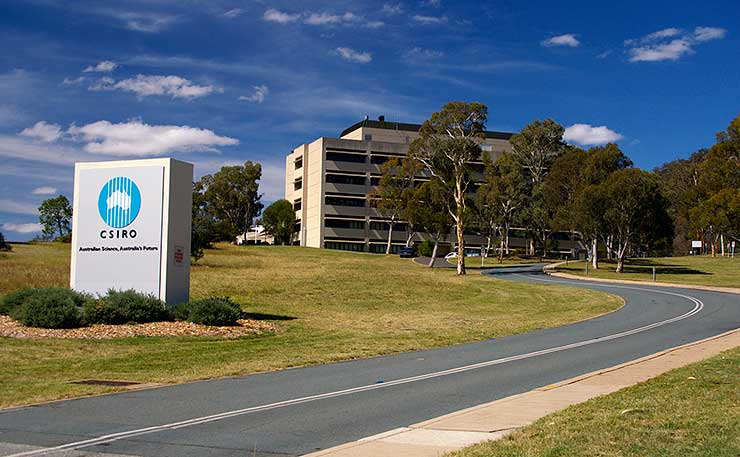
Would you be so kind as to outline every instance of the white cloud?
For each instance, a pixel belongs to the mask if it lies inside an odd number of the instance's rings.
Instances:
[[[23,234],[39,232],[43,229],[39,223],[3,223],[2,227],[4,231],[19,233]]]
[[[36,188],[32,190],[32,194],[35,195],[51,195],[57,193],[58,189],[53,187],[47,186],[42,186]]]
[[[223,13],[222,16],[231,19],[235,18],[241,15],[244,11],[240,8],[234,8]]]
[[[382,13],[390,15],[395,15],[399,14],[403,12],[403,7],[401,3],[392,4],[386,3],[382,5],[381,11]]]
[[[45,142],[53,142],[61,136],[61,129],[59,125],[46,123],[45,121],[39,121],[33,126],[25,129],[20,132],[19,135]]]
[[[418,47],[415,47],[410,49],[403,54],[403,57],[408,60],[413,61],[431,60],[440,58],[444,56],[444,52],[435,50],[422,48]]]
[[[626,40],[624,45],[628,46],[629,62],[650,62],[670,60],[677,60],[686,55],[695,53],[695,47],[708,41],[725,38],[726,30],[721,28],[713,27],[696,27],[692,33],[685,32],[677,28],[667,28],[647,35],[641,38]]]
[[[629,60],[632,62],[649,61],[677,60],[687,54],[694,53],[691,42],[685,39],[676,39],[669,42],[660,44],[640,46],[629,50],[630,56]]]
[[[579,144],[584,146],[601,145],[618,141],[623,138],[623,136],[605,126],[600,126],[596,127],[588,124],[575,124],[566,128],[563,137],[566,142]]]
[[[236,145],[240,142],[236,139],[217,135],[211,130],[186,126],[162,125],[149,125],[137,120],[115,124],[108,121],[99,121],[79,127],[73,126],[68,129],[69,134],[86,143],[84,150],[93,154],[98,154],[120,156],[147,156],[167,154],[179,151],[214,151],[216,146]]]
[[[66,77],[65,78],[62,82],[63,85],[79,85],[83,83],[86,79],[84,76],[80,76],[80,77],[73,79]]]
[[[441,6],[441,0],[426,0],[422,3],[424,4],[432,7],[437,8]]]
[[[2,198],[0,201],[0,212],[9,213],[31,215],[38,215],[38,208],[36,204],[26,203],[19,202],[11,199]]]
[[[694,39],[698,42],[703,42],[717,39],[721,39],[725,36],[727,31],[723,28],[711,27],[696,27],[693,34]]]
[[[162,31],[178,20],[177,16],[154,13],[147,12],[125,11],[109,11],[103,14],[109,15],[117,19],[122,22],[124,28],[135,31],[147,33],[156,33]]]
[[[98,72],[107,73],[111,72],[118,67],[118,64],[108,60],[99,62],[95,65],[87,66],[82,72]]]
[[[439,16],[431,16],[415,14],[412,18],[416,22],[421,24],[426,25],[442,24],[447,22],[447,17],[445,16],[437,17]]]
[[[269,87],[266,85],[253,86],[254,91],[252,95],[246,96],[241,96],[237,99],[257,103],[262,104],[269,92]]]
[[[372,57],[371,53],[367,52],[360,52],[348,47],[337,47],[336,52],[344,59],[352,62],[363,63],[367,63],[371,61]]]
[[[263,15],[263,20],[270,22],[275,22],[281,24],[285,24],[296,21],[300,18],[300,14],[292,14],[286,13],[275,9],[269,8]]]
[[[542,45],[548,47],[562,46],[571,47],[577,47],[580,45],[580,41],[576,37],[574,34],[564,34],[551,37],[541,42]]]
[[[351,12],[347,12],[340,15],[339,14],[321,13],[309,13],[304,20],[305,24],[317,26],[330,25],[334,25],[361,22],[363,18]],[[370,24],[376,24],[376,28],[383,25],[381,21],[367,22],[365,25]]]
[[[140,97],[159,95],[169,95],[173,98],[181,98],[192,99],[206,96],[214,92],[219,92],[223,90],[211,85],[200,86],[187,79],[178,76],[148,75],[139,74],[134,78],[129,78],[116,82],[110,78],[102,78],[95,84],[90,86],[89,89],[94,91],[103,90],[119,90],[136,93]]]

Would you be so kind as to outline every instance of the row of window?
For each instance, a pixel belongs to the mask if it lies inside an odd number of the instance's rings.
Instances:
[[[365,252],[365,244],[361,242],[324,241],[324,247],[327,249],[343,250],[348,251],[361,252]],[[368,247],[368,252],[381,254],[386,252],[387,245],[383,243],[370,243]],[[397,254],[406,245],[400,244],[391,244],[391,253]]]
[[[364,230],[366,226],[365,221],[359,220],[326,218],[324,223],[325,227],[332,228],[336,228],[357,229]],[[387,231],[389,228],[389,223],[382,221],[370,221],[369,226],[370,230]],[[406,223],[398,223],[393,225],[394,231],[406,231]]]

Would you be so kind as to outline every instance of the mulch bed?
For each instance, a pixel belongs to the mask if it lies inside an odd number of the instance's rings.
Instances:
[[[276,328],[274,324],[248,319],[239,320],[237,326],[208,326],[186,322],[156,322],[152,323],[116,325],[98,324],[72,329],[48,329],[27,327],[7,316],[0,315],[0,336],[25,339],[57,338],[64,339],[99,339],[122,338],[139,336],[196,337],[212,337],[235,338],[252,335],[275,332]]]

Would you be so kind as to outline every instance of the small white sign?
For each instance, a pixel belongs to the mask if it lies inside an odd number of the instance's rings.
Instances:
[[[702,241],[692,241],[692,248],[702,248],[703,244]]]

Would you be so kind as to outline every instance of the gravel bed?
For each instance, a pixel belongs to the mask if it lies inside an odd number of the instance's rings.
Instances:
[[[57,338],[62,339],[100,339],[121,338],[141,336],[198,337],[212,337],[235,338],[251,335],[275,332],[276,328],[273,324],[249,319],[240,319],[237,326],[209,326],[180,321],[174,322],[156,322],[152,323],[116,325],[98,324],[72,329],[48,329],[27,327],[7,316],[0,315],[0,337],[7,337],[27,339]]]

